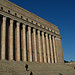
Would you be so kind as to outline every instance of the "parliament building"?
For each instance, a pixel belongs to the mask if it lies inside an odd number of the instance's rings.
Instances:
[[[27,61],[31,62],[50,63],[64,63],[64,59],[62,45],[62,41],[61,37],[60,32],[57,26],[47,21],[32,13],[22,8],[11,2],[7,0],[0,0],[0,60],[5,60],[12,61],[10,60],[20,61],[25,61],[23,62]]]

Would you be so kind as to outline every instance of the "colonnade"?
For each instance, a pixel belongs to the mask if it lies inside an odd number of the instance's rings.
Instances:
[[[1,20],[0,27],[1,27],[0,32],[0,38],[1,36],[0,41],[0,58],[1,60],[5,59],[12,60],[21,61],[19,60],[33,62],[38,62],[53,63],[57,63],[57,58],[56,49],[55,40],[55,36],[51,35],[47,33],[34,28],[24,24],[16,21],[12,19],[2,16],[0,20]]]

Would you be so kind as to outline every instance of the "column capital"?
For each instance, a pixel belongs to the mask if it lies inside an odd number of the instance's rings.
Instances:
[[[56,36],[52,35],[52,38],[56,38]]]
[[[52,36],[52,38],[55,38],[55,36]]]
[[[28,26],[28,29],[31,30],[31,28],[32,27]]]
[[[47,32],[45,35],[48,36]]]
[[[17,22],[17,26],[20,26],[20,22]]]
[[[40,33],[40,30],[37,30],[37,33]]]
[[[23,27],[26,27],[25,23],[24,25],[23,23]]]
[[[51,35],[48,36],[51,37]]]
[[[3,21],[6,21],[6,17],[4,15],[3,17]]]
[[[54,37],[55,38],[57,36],[51,35],[49,33],[49,37],[53,38]]]
[[[10,23],[13,24],[13,20],[11,19],[10,18]]]
[[[41,33],[44,34],[44,32]]]
[[[36,31],[35,27],[34,29],[33,27],[33,31]]]
[[[60,40],[62,39],[56,37],[55,39]]]
[[[26,26],[27,25],[23,24],[23,27],[26,28]]]

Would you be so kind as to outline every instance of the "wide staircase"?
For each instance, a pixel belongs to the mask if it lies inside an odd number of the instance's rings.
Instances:
[[[31,62],[33,63],[29,62],[23,62],[19,61],[19,62],[14,61],[0,60],[0,75],[30,75],[31,70],[33,74],[34,75],[75,75],[75,70],[70,66],[63,64],[55,64],[41,63],[37,63]],[[29,67],[28,70],[29,71],[26,71],[25,66],[27,63]]]

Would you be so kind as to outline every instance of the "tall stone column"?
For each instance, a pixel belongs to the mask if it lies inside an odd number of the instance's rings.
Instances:
[[[5,43],[6,33],[6,17],[3,16],[3,21],[1,27],[1,60],[5,59],[5,49],[6,41]]]
[[[53,56],[53,51],[52,44],[51,35],[49,35],[50,47],[51,55],[51,59],[52,63],[54,63]]]
[[[44,62],[46,63],[47,62],[46,59],[46,52],[45,41],[44,32],[42,32],[42,42],[43,52]]]
[[[23,28],[21,34],[21,38],[23,39],[21,39],[22,51],[22,61],[26,61],[26,27],[23,23]]]
[[[57,63],[57,58],[56,51],[55,42],[55,38],[56,37],[52,36],[53,42],[54,54],[55,59],[55,63]]]
[[[18,22],[16,23],[15,36],[15,56],[16,58],[15,57],[16,61],[20,61],[20,23]]]
[[[31,27],[28,27],[28,61],[32,62],[32,52],[31,41]]]
[[[64,63],[64,59],[63,50],[62,43],[62,39],[60,39],[60,46],[61,50],[60,48],[62,55],[61,53],[62,57],[61,55],[62,59],[62,63]]]
[[[10,23],[9,27],[8,31],[9,29],[8,33],[9,37],[8,38],[8,47],[9,45],[8,50],[8,60],[13,60],[13,20],[10,19]]]
[[[38,37],[37,35],[38,41],[38,53],[39,57],[37,58],[39,58],[39,62],[42,62],[42,57],[41,46],[41,40],[40,35],[40,31],[38,29],[37,33]]]
[[[56,36],[55,41],[55,45],[57,58],[57,63],[59,63],[59,58],[62,57],[58,54],[60,54],[59,46],[60,48],[59,44],[60,46],[59,41],[59,40]],[[60,59],[60,61],[61,61],[61,60]]]
[[[33,56],[34,62],[37,62],[37,53],[36,42],[36,29],[33,28],[33,39],[32,37],[33,41]]]
[[[50,63],[50,56],[49,45],[48,34],[46,32],[46,40],[47,52],[48,63]]]

